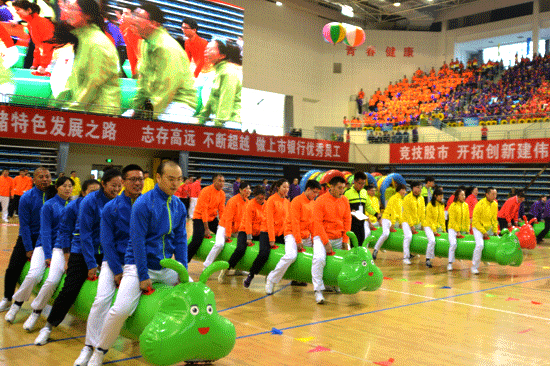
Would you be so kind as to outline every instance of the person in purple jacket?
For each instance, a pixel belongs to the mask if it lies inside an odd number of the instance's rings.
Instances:
[[[538,222],[542,221],[542,214],[544,213],[545,205],[547,200],[547,196],[546,195],[542,195],[538,201],[534,202],[531,206],[529,211],[526,215],[527,219],[527,221],[531,220],[532,218],[536,218]]]
[[[547,234],[550,230],[550,201],[546,200],[546,202],[544,206],[544,209],[541,215],[541,219],[544,220],[545,225],[543,230],[537,235],[537,243],[541,243]]]
[[[299,184],[299,180],[298,178],[294,178],[292,183],[289,188],[288,198],[291,202],[292,200],[292,199],[298,196],[302,193]]]
[[[175,257],[176,261],[187,267],[187,244],[186,221],[187,212],[181,200],[174,196],[182,181],[182,169],[173,161],[165,160],[158,167],[156,177],[157,184],[154,189],[142,195],[133,205],[130,220],[130,236],[124,260],[123,276],[119,288],[117,297],[106,318],[96,347],[89,361],[88,366],[102,365],[103,359],[108,350],[115,342],[126,320],[135,310],[139,302],[142,292],[151,291],[153,283],[161,282],[170,285],[175,285],[178,281],[178,275],[174,270],[161,267],[160,263],[161,259]]]
[[[238,176],[233,184],[233,196],[235,196],[239,194],[240,193],[239,189],[240,189],[241,178],[239,177]]]

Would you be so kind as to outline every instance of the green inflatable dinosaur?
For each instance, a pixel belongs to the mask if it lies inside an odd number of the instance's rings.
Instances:
[[[181,362],[212,362],[228,355],[234,347],[236,340],[235,326],[227,319],[218,314],[213,293],[205,284],[211,273],[228,268],[228,262],[217,262],[208,267],[200,276],[199,282],[189,282],[189,275],[184,266],[172,259],[165,259],[160,262],[163,267],[174,269],[179,275],[180,283],[174,287],[161,284],[153,284],[153,294],[141,296],[139,304],[135,312],[125,323],[122,334],[133,339],[139,339],[141,353],[146,360],[155,365],[169,365]],[[98,281],[86,281],[69,313],[82,319],[86,319],[96,295]],[[21,283],[31,264],[27,263],[20,277]],[[64,280],[64,276],[54,295],[54,299],[62,287]],[[36,290],[40,288],[47,277],[48,268],[42,280]]]
[[[371,254],[366,248],[358,246],[356,236],[351,232],[346,232],[352,245],[352,250],[335,250],[335,254],[327,257],[323,277],[324,284],[332,286],[339,286],[342,293],[354,294],[362,290],[369,291],[375,291],[381,286],[383,278],[381,270],[375,265]],[[313,254],[313,248],[305,248],[305,252],[298,253],[296,261],[290,266],[285,274],[284,278],[311,283],[312,281],[311,270]],[[259,244],[255,242],[254,246],[247,247],[245,255],[237,264],[236,269],[248,270],[252,265],[259,252]],[[260,272],[260,274],[266,275],[275,268],[279,261],[285,254],[284,245],[270,251],[269,259]],[[195,257],[204,261],[214,244],[215,237],[204,239]],[[236,248],[236,238],[232,242],[226,243],[223,250],[219,255],[217,260],[227,261]]]
[[[518,229],[514,229],[512,233],[506,229],[501,231],[501,236],[492,236],[489,240],[485,240],[484,247],[482,254],[482,261],[489,262],[495,262],[501,265],[520,266],[523,260],[523,253],[520,246],[519,240],[515,233]],[[455,253],[456,259],[466,259],[471,260],[475,246],[474,235],[467,235],[462,238],[457,238],[457,248]],[[381,248],[390,251],[403,252],[403,230],[398,228],[395,232],[391,232],[388,238]],[[428,241],[424,231],[420,231],[413,235],[410,246],[410,253],[425,255]],[[440,236],[436,236],[435,255],[437,257],[447,258],[449,250],[448,233],[439,233]],[[365,239],[365,245],[374,245],[382,233],[382,229],[378,228],[375,230],[371,230],[371,236]]]

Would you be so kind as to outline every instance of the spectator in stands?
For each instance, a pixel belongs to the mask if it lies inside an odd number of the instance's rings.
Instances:
[[[426,204],[431,200],[435,184],[435,179],[431,176],[426,176],[425,179],[425,183],[423,187],[422,188],[422,196],[424,197],[425,203]]]
[[[532,219],[532,218],[536,218],[540,223],[542,221],[542,217],[547,199],[547,195],[542,195],[539,199],[531,205],[529,213],[526,214],[527,220],[528,221]]]
[[[402,135],[403,143],[409,143],[409,135],[408,130],[405,130]]]
[[[53,46],[51,43],[45,43],[44,41],[49,40],[54,35],[54,26],[51,21],[40,16],[40,8],[37,4],[24,0],[17,0],[12,4],[20,18],[26,22],[30,35],[35,46],[33,57],[33,63],[31,69],[36,69],[39,75],[46,75],[46,69],[52,60]]]
[[[70,110],[109,114],[120,114],[121,97],[119,77],[119,61],[116,49],[105,33],[105,26],[98,3],[94,0],[76,0],[62,6],[62,16],[73,29],[70,32],[68,27],[58,26],[51,42],[57,44],[78,44],[78,51],[73,64],[71,73],[66,83],[65,90],[58,95],[57,99],[65,102],[65,107]]]
[[[241,118],[240,114],[241,106],[242,76],[242,57],[238,45],[232,40],[214,38],[206,47],[205,56],[213,66],[215,71],[215,76],[211,92],[205,104],[198,115],[200,123],[203,123],[214,114],[214,126],[222,126],[227,121],[241,122]]]
[[[241,181],[241,178],[239,177],[237,177],[234,182],[232,188],[232,196],[239,194],[240,185]]]
[[[20,169],[19,173],[20,174],[13,179],[13,197],[11,197],[9,204],[9,210],[8,215],[9,217],[18,216],[19,201],[21,197],[24,193],[32,188],[32,179],[29,179],[26,174],[26,169]]]
[[[302,192],[299,184],[299,180],[298,178],[294,178],[292,182],[292,184],[290,184],[288,196],[289,201],[292,201],[295,197],[299,196]]]
[[[139,118],[135,110],[144,110],[147,102],[151,103],[155,118],[162,120],[174,122],[189,122],[189,118],[194,114],[197,104],[196,91],[194,85],[194,80],[190,71],[189,61],[177,41],[171,37],[163,26],[165,20],[163,12],[156,4],[146,3],[134,11],[134,25],[137,32],[144,40],[142,53],[143,57],[140,64],[137,91],[133,104],[134,109],[125,112],[124,116],[131,117],[135,116]]]
[[[521,203],[523,203],[525,199],[524,191],[519,190],[516,195],[511,197],[507,199],[499,211],[497,217],[500,228],[502,230],[506,228],[511,229],[513,225],[517,225],[519,220],[518,214]]]
[[[417,143],[419,141],[418,128],[416,127],[414,127],[412,131],[412,141],[413,143]]]
[[[350,121],[346,118],[348,117],[344,116],[343,121],[344,126],[347,128],[351,127],[350,126]]]
[[[358,112],[361,116],[362,112],[363,102],[365,95],[365,94],[362,87],[357,95],[356,100],[358,111]]]
[[[482,252],[484,247],[484,240],[488,240],[491,235],[497,235],[498,231],[498,222],[497,218],[498,212],[498,205],[496,201],[497,193],[496,189],[492,187],[488,187],[486,190],[485,197],[477,203],[473,211],[472,228],[475,241],[475,248],[473,254],[471,272],[473,274],[479,274],[479,265],[481,261]]]
[[[486,141],[488,137],[488,129],[486,125],[484,123],[481,129],[481,139],[482,141]]]
[[[71,171],[70,177],[74,183],[73,188],[70,199],[73,200],[75,200],[80,196],[81,190],[82,189],[80,180],[76,175],[76,171]]]
[[[9,207],[10,199],[14,197],[13,188],[14,184],[12,179],[9,175],[9,170],[3,169],[0,178],[0,204],[2,207],[2,221],[5,223],[9,223],[8,219]]]
[[[202,70],[206,68],[205,61],[206,61],[205,52],[208,42],[198,35],[198,23],[193,19],[187,17],[183,19],[181,28],[186,39],[184,46],[189,60],[194,68],[194,77],[197,78]]]

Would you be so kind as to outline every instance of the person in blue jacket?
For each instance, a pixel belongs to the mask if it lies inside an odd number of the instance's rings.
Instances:
[[[13,296],[14,302],[6,314],[5,319],[8,323],[13,323],[16,315],[24,302],[29,300],[33,289],[41,280],[46,268],[51,264],[52,250],[52,243],[56,240],[59,223],[62,212],[65,207],[72,192],[74,181],[66,177],[62,177],[57,179],[54,186],[50,186],[49,190],[56,191],[56,195],[43,204],[40,215],[40,231],[31,260],[30,267],[28,272],[18,291]]]
[[[165,160],[158,167],[156,177],[157,184],[154,189],[142,195],[133,205],[130,221],[130,238],[124,261],[123,275],[114,305],[110,309],[102,329],[98,344],[87,366],[101,365],[105,354],[116,340],[125,321],[136,309],[142,292],[150,291],[153,282],[160,282],[171,285],[177,284],[179,275],[174,271],[160,266],[161,259],[174,257],[179,262],[187,268],[187,244],[186,221],[187,212],[181,200],[174,196],[182,181],[182,170],[174,161]]]
[[[68,260],[72,237],[74,230],[80,203],[85,196],[90,193],[100,189],[100,183],[96,180],[91,179],[83,182],[81,191],[78,198],[68,203],[64,208],[61,214],[56,239],[51,241],[54,245],[51,255],[51,259],[48,276],[35,299],[31,304],[33,311],[23,325],[23,328],[29,332],[33,330],[44,308],[57,288],[62,276],[66,269]],[[44,224],[41,224],[41,232],[44,228]],[[46,243],[42,246],[46,249]],[[46,206],[50,200],[43,206]]]
[[[21,197],[19,205],[19,234],[10,258],[8,267],[6,270],[4,280],[4,297],[0,302],[0,312],[6,311],[11,308],[13,294],[14,294],[16,285],[22,270],[28,259],[31,259],[40,229],[40,211],[46,200],[46,190],[51,184],[51,175],[48,169],[44,167],[39,167],[34,170],[33,179],[34,187],[28,191]]]
[[[144,183],[143,169],[139,165],[132,164],[125,167],[122,171],[122,183],[125,190],[114,199],[105,205],[101,215],[100,232],[100,240],[104,255],[98,282],[97,293],[89,314],[87,322],[85,344],[79,356],[74,363],[74,366],[86,366],[98,341],[103,324],[113,300],[116,289],[120,284],[122,277],[122,267],[129,239],[129,226],[132,207],[136,200],[141,194]]]
[[[71,251],[63,287],[61,291],[55,300],[45,326],[41,330],[34,343],[39,346],[47,343],[52,329],[61,323],[76,299],[86,279],[95,280],[98,266],[102,261],[103,254],[100,246],[99,233],[101,213],[105,204],[116,197],[121,190],[122,180],[120,171],[116,169],[109,169],[104,173],[101,184],[101,189],[86,196],[81,203],[71,246]]]

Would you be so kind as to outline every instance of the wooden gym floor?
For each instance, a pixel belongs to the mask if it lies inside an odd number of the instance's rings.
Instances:
[[[351,295],[327,293],[325,305],[315,305],[312,286],[291,288],[287,279],[281,282],[272,296],[264,296],[265,277],[259,275],[248,290],[242,287],[243,277],[230,277],[227,284],[220,285],[214,275],[208,282],[216,297],[218,311],[233,322],[237,331],[237,344],[227,358],[216,361],[216,365],[523,365],[550,365],[550,244],[548,240],[534,250],[524,251],[524,262],[521,267],[504,267],[494,264],[482,265],[480,275],[473,277],[469,272],[470,261],[456,262],[453,273],[446,273],[446,258],[436,258],[434,269],[424,268],[424,257],[417,257],[411,266],[403,267],[400,253],[380,253],[377,263],[386,278],[379,290]],[[30,312],[30,304],[26,302],[12,326],[0,318],[0,366],[72,365],[83,346],[86,322],[79,319],[68,319],[52,333],[53,342],[41,347],[32,345],[38,330],[30,334],[22,329],[22,324]],[[106,364],[121,366],[147,365],[140,356],[138,342],[120,337],[106,357]],[[1,224],[0,229],[0,280],[3,289],[3,277],[18,231],[17,224]],[[197,278],[202,268],[202,263],[192,261],[189,266],[192,277]],[[42,327],[46,319],[42,318],[37,326]],[[283,334],[272,334],[274,328]]]

